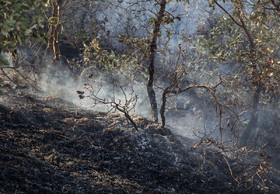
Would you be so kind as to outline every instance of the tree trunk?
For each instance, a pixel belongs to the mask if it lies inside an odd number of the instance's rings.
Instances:
[[[170,92],[169,89],[171,87],[169,87],[165,89],[162,95],[162,105],[160,111],[161,119],[162,121],[161,128],[164,128],[166,123],[165,112],[167,98],[166,97],[169,92]]]
[[[61,12],[62,14],[61,9],[64,2],[64,0],[54,0],[52,4],[52,18],[56,18],[56,22],[55,24],[51,24],[51,27],[49,33],[48,43],[47,47],[46,52],[52,52],[53,54],[53,59],[55,60],[59,60],[60,58],[59,40],[59,36],[61,27],[61,21],[62,17]]]
[[[252,107],[253,111],[251,115],[250,121],[249,121],[248,125],[244,131],[241,137],[240,138],[240,145],[243,146],[249,145],[250,139],[251,138],[252,138],[257,130],[258,124],[258,107],[260,98],[261,86],[257,86],[257,87],[253,93],[252,100]]]
[[[160,31],[160,27],[164,16],[166,5],[166,0],[161,0],[160,5],[160,9],[157,15],[156,21],[155,22],[152,36],[152,40],[150,46],[149,69],[148,67],[148,79],[147,88],[148,96],[150,101],[151,107],[152,120],[156,122],[158,122],[158,113],[156,97],[155,92],[153,86],[154,82],[155,64],[155,57],[157,50],[157,39],[159,35]]]

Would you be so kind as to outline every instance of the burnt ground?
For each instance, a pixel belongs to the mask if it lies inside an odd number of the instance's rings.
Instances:
[[[0,193],[278,193],[280,180],[276,170],[269,165],[269,160],[256,160],[250,163],[242,159],[227,159],[230,168],[221,154],[215,154],[207,153],[204,159],[203,152],[192,148],[195,142],[189,139],[174,135],[167,129],[161,130],[158,125],[145,118],[139,117],[133,117],[140,130],[136,131],[126,120],[123,115],[90,111],[81,109],[54,96],[39,97],[13,88],[11,85],[2,83],[0,93],[1,98],[0,113]],[[260,153],[263,159],[270,156],[264,157],[266,153]]]

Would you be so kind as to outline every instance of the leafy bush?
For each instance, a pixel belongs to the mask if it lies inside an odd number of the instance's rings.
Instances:
[[[100,45],[100,43],[97,39],[93,39],[90,43],[89,45],[85,44],[84,45],[84,49],[83,56],[85,64],[85,67],[90,67],[92,66],[97,68],[98,70],[103,71],[112,75],[113,75],[121,71],[121,73],[127,76],[131,81],[135,79],[135,75],[139,80],[139,78],[143,80],[143,79],[146,75],[146,69],[136,55],[137,54],[117,54],[113,51],[103,50]]]
[[[44,35],[44,32],[40,30],[44,27],[45,22],[45,18],[44,14],[43,14],[47,7],[47,0],[27,0],[23,1],[19,0],[1,0],[0,3],[0,40],[1,44],[0,45],[0,49],[4,52],[8,52],[11,50],[15,49],[17,44],[24,44],[27,39],[33,38],[41,40]],[[0,60],[1,64],[7,64],[4,58],[0,56]]]

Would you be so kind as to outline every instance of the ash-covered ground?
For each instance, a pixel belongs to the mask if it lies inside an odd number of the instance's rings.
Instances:
[[[264,160],[249,161],[239,158],[231,159],[221,155],[194,149],[195,141],[174,134],[168,129],[160,129],[159,125],[141,117],[133,117],[139,128],[138,132],[127,121],[123,115],[85,110],[68,103],[54,96],[44,96],[39,97],[26,91],[18,89],[5,82],[1,82],[0,96],[1,100],[0,109],[0,193],[279,193],[280,178],[278,172],[269,165],[269,156],[259,152]]]

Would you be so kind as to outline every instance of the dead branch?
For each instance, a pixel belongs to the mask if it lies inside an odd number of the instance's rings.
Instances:
[[[80,99],[87,97],[93,100],[94,104],[94,106],[102,104],[111,106],[111,108],[109,112],[113,111],[114,112],[118,111],[124,114],[124,115],[127,119],[133,126],[136,130],[139,130],[136,124],[133,120],[129,113],[131,110],[135,109],[138,97],[137,97],[132,88],[132,92],[128,95],[125,90],[122,86],[114,86],[112,91],[112,95],[110,97],[104,98],[99,95],[99,93],[103,87],[103,85],[101,85],[97,86],[97,84],[93,85],[97,88],[95,88],[91,85],[86,84],[85,87],[86,88],[82,91],[77,91],[78,94]],[[115,92],[115,88],[118,88],[121,92],[124,99],[122,100],[116,100]],[[90,93],[87,96],[86,93]]]
[[[166,99],[168,94],[173,94],[177,95],[187,91],[192,88],[202,88],[209,92],[210,95],[214,98],[216,102],[218,102],[217,98],[214,94],[214,89],[220,85],[222,83],[220,82],[213,87],[206,85],[190,85],[184,88],[180,88],[178,85],[178,82],[174,82],[173,84],[165,89],[162,95],[162,105],[160,111],[161,116],[162,120],[162,126],[160,127],[164,128],[165,126],[165,115]]]
[[[12,78],[6,73],[5,69],[8,69],[13,71],[23,79],[25,83],[35,89],[36,89],[36,84],[31,82],[36,82],[36,78],[35,80],[33,80],[30,78],[22,74],[18,68],[20,67],[13,67],[7,66],[9,67],[2,67],[0,68],[4,76],[10,81],[14,84],[19,87],[22,87],[17,83],[15,83],[17,82],[12,79],[14,78]],[[31,65],[30,65],[33,69],[35,67]]]

